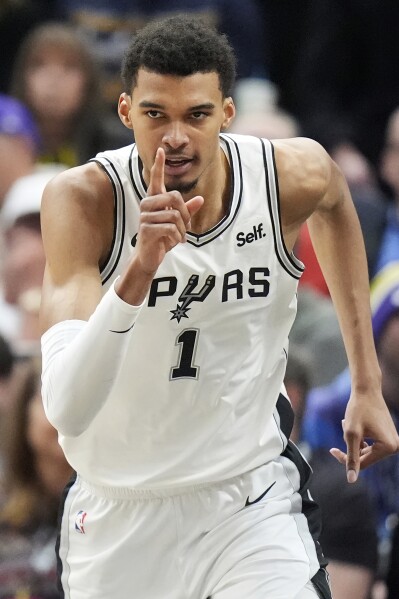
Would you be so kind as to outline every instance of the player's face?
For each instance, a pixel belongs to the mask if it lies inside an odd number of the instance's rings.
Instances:
[[[231,98],[223,98],[219,85],[219,78],[215,72],[205,73],[198,73],[185,77],[158,74],[141,68],[132,95],[122,94],[119,104],[119,113],[124,124],[133,129],[140,157],[143,163],[143,175],[147,185],[157,149],[162,146],[166,154],[165,171],[165,185],[168,190],[178,189],[183,195],[194,191],[203,193],[211,183],[216,169],[221,168],[222,160],[219,145],[219,132],[228,126],[235,113],[234,105]]]

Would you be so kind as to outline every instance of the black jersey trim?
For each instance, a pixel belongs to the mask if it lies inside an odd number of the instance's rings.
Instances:
[[[209,243],[221,235],[234,223],[242,202],[243,186],[242,163],[238,145],[234,139],[222,133],[220,137],[222,148],[227,154],[230,167],[231,187],[230,202],[228,210],[224,216],[214,227],[203,233],[197,235],[191,232],[187,232],[187,242],[196,247],[201,247]]]
[[[276,403],[276,408],[279,419],[279,430],[285,437],[285,444],[291,433],[293,427],[294,421],[294,413],[290,402],[287,397],[280,393]]]
[[[187,232],[187,243],[195,247],[201,247],[209,243],[226,231],[234,221],[239,210],[242,200],[243,187],[242,172],[242,165],[238,145],[234,140],[225,135],[220,135],[220,141],[222,149],[226,152],[231,169],[230,168],[231,184],[231,191],[230,202],[227,213],[223,217],[216,225],[204,233],[198,234],[191,232]],[[129,160],[129,175],[135,192],[140,201],[145,197],[146,185],[142,174],[142,170],[139,168],[140,160],[139,154],[135,152],[136,146],[134,143]]]
[[[138,188],[136,184],[135,177],[134,179],[133,166],[134,156],[133,156],[136,145],[134,144],[133,143],[132,149],[129,156],[129,170],[130,180],[131,182],[136,195],[139,199],[139,200],[143,199],[143,197]]]
[[[146,197],[146,193],[147,187],[140,166],[142,166],[141,160],[138,154],[137,149],[137,145],[133,144],[129,157],[129,175],[132,186],[139,203]]]
[[[122,216],[121,229],[120,242],[118,252],[110,271],[104,278],[102,281],[103,285],[108,281],[118,266],[123,247],[124,239],[125,235],[126,221],[126,205],[125,194],[121,180],[119,175],[114,165],[109,161],[109,165],[113,171],[118,181],[121,194],[122,204]]]
[[[315,575],[311,580],[316,592],[319,599],[332,599],[331,589],[330,589],[328,573],[324,567],[321,567]]]
[[[65,504],[69,493],[73,485],[75,484],[77,476],[75,471],[67,484],[64,489],[62,495],[58,514],[57,529],[58,530],[56,543],[55,546],[56,559],[57,567],[57,586],[60,593],[60,599],[65,599],[65,593],[61,581],[63,570],[63,563],[60,554],[61,535],[62,527],[62,520],[64,512]]]
[[[270,184],[267,163],[266,151],[263,139],[261,139],[262,147],[263,158],[265,171],[266,189],[267,197],[270,219],[272,227],[275,251],[278,261],[284,270],[289,274],[295,278],[299,279],[300,277],[292,273],[286,266],[279,253],[277,243],[277,238],[276,225],[272,209],[270,191],[269,192]]]
[[[93,159],[102,166],[109,178],[113,186],[114,192],[114,200],[116,209],[115,224],[115,233],[109,256],[105,264],[100,271],[102,286],[108,281],[114,272],[118,265],[122,251],[124,242],[126,222],[126,204],[125,193],[120,176],[114,164],[106,157]]]
[[[100,273],[104,272],[108,265],[111,259],[114,249],[116,241],[117,231],[117,221],[118,223],[117,214],[117,197],[116,186],[103,162],[97,159],[93,159],[88,162],[94,162],[99,165],[106,174],[110,181],[113,189],[113,216],[114,220],[113,225],[113,235],[109,251],[106,258],[103,263],[99,265],[100,267]]]
[[[300,279],[304,268],[300,262],[297,263],[291,259],[288,259],[289,256],[283,240],[281,224],[280,202],[277,184],[276,174],[277,174],[274,157],[272,144],[269,140],[260,139],[262,146],[262,150],[265,173],[267,199],[273,234],[275,251],[278,261],[284,270],[295,279]],[[269,149],[272,164],[271,166],[274,177],[274,183],[273,188],[270,178],[269,167],[269,163],[267,155],[266,143],[270,144]],[[272,193],[274,189],[275,194]]]
[[[293,252],[289,252],[285,244],[281,224],[281,207],[279,187],[279,182],[276,164],[275,157],[275,151],[274,146],[272,142],[270,142],[275,183],[276,194],[277,196],[278,222],[279,230],[282,247],[286,256],[286,257],[294,268],[299,270],[301,274],[304,270],[304,266],[299,259],[295,256]]]

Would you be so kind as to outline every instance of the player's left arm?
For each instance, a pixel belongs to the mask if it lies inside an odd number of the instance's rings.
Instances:
[[[352,383],[352,391],[343,423],[344,437],[347,447],[347,454],[336,449],[332,450],[333,455],[347,467],[348,481],[356,480],[359,470],[399,450],[399,437],[381,393],[381,374],[375,349],[371,323],[369,279],[363,238],[359,222],[347,184],[340,170],[321,146],[311,140],[299,139],[286,142],[275,148],[282,207],[282,225],[287,245],[291,247],[302,222],[307,219],[313,245],[332,297],[339,321],[347,354]],[[371,445],[365,445],[365,439],[371,439]]]

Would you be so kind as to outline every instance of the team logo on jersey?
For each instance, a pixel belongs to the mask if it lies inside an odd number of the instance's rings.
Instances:
[[[190,276],[188,283],[179,297],[177,306],[175,310],[169,310],[172,314],[171,320],[176,319],[179,323],[182,318],[189,318],[187,313],[190,309],[188,306],[195,301],[203,302],[215,286],[215,281],[216,277],[213,275],[209,275],[201,289],[198,291],[194,291],[198,284],[199,276],[194,274]]]
[[[75,520],[75,530],[81,534],[85,534],[84,523],[87,514],[84,510],[80,510],[77,514]]]
[[[247,273],[239,269],[230,270],[220,277],[217,292],[222,304],[231,300],[241,300],[246,297],[254,298],[267,297],[270,290],[270,272],[268,267],[251,267]],[[179,323],[184,318],[189,318],[190,305],[194,302],[204,302],[209,295],[216,287],[216,275],[208,275],[201,288],[197,290],[199,279],[199,274],[190,274],[187,284],[182,283],[183,290],[178,297],[178,303],[175,309],[169,311],[172,315],[171,320],[175,320]],[[170,298],[178,293],[179,280],[174,276],[166,276],[164,277],[155,277],[151,284],[148,300],[148,307],[152,308],[165,298]]]

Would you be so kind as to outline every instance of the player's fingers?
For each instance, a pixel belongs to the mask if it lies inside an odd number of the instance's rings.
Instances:
[[[184,223],[188,223],[190,219],[190,213],[180,193],[176,190],[172,191],[166,192],[145,198],[140,202],[140,209],[141,213],[175,209],[179,211],[182,217]]]
[[[347,465],[348,459],[348,455],[337,448],[331,448],[330,451],[331,455],[341,463],[342,465],[347,467],[347,478],[348,482],[352,483],[356,481],[358,476],[356,470],[354,469],[348,469]]]
[[[205,199],[201,196],[195,196],[186,202],[185,204],[189,214],[189,220],[186,224],[187,230],[190,230],[191,226],[191,219],[200,209],[203,205]]]
[[[346,465],[346,454],[339,449],[337,448],[331,448],[330,450],[330,454],[339,462],[343,465]]]
[[[186,202],[186,206],[189,212],[190,216],[191,217],[199,211],[199,210],[202,206],[204,202],[204,198],[201,196],[195,196]]]
[[[168,207],[163,210],[155,211],[157,212],[143,212],[141,215],[141,223],[152,224],[171,224],[175,226],[178,230],[182,238],[185,238],[186,230],[186,226],[179,211]]]
[[[347,446],[346,465],[347,476],[348,482],[356,482],[360,468],[360,453],[363,440],[360,436],[357,430],[350,429],[346,426],[345,421],[343,421],[344,437]]]
[[[147,234],[151,236],[152,242],[155,240],[164,240],[167,244],[169,249],[174,246],[181,242],[183,238],[179,230],[174,224],[168,223],[155,224],[143,223],[141,226],[141,239],[147,238]]]
[[[141,219],[149,222],[153,219],[153,215],[158,213],[161,215],[157,222],[172,222],[176,224],[185,240],[185,234],[190,225],[190,213],[181,195],[178,191],[171,191],[157,196],[145,198],[140,202]]]
[[[164,181],[164,176],[165,154],[163,148],[158,148],[155,156],[154,163],[150,171],[150,180],[147,192],[148,196],[158,195],[166,192]]]
[[[368,467],[374,464],[387,456],[391,455],[391,452],[388,452],[384,443],[376,441],[369,446],[361,450],[360,465],[361,469]]]

